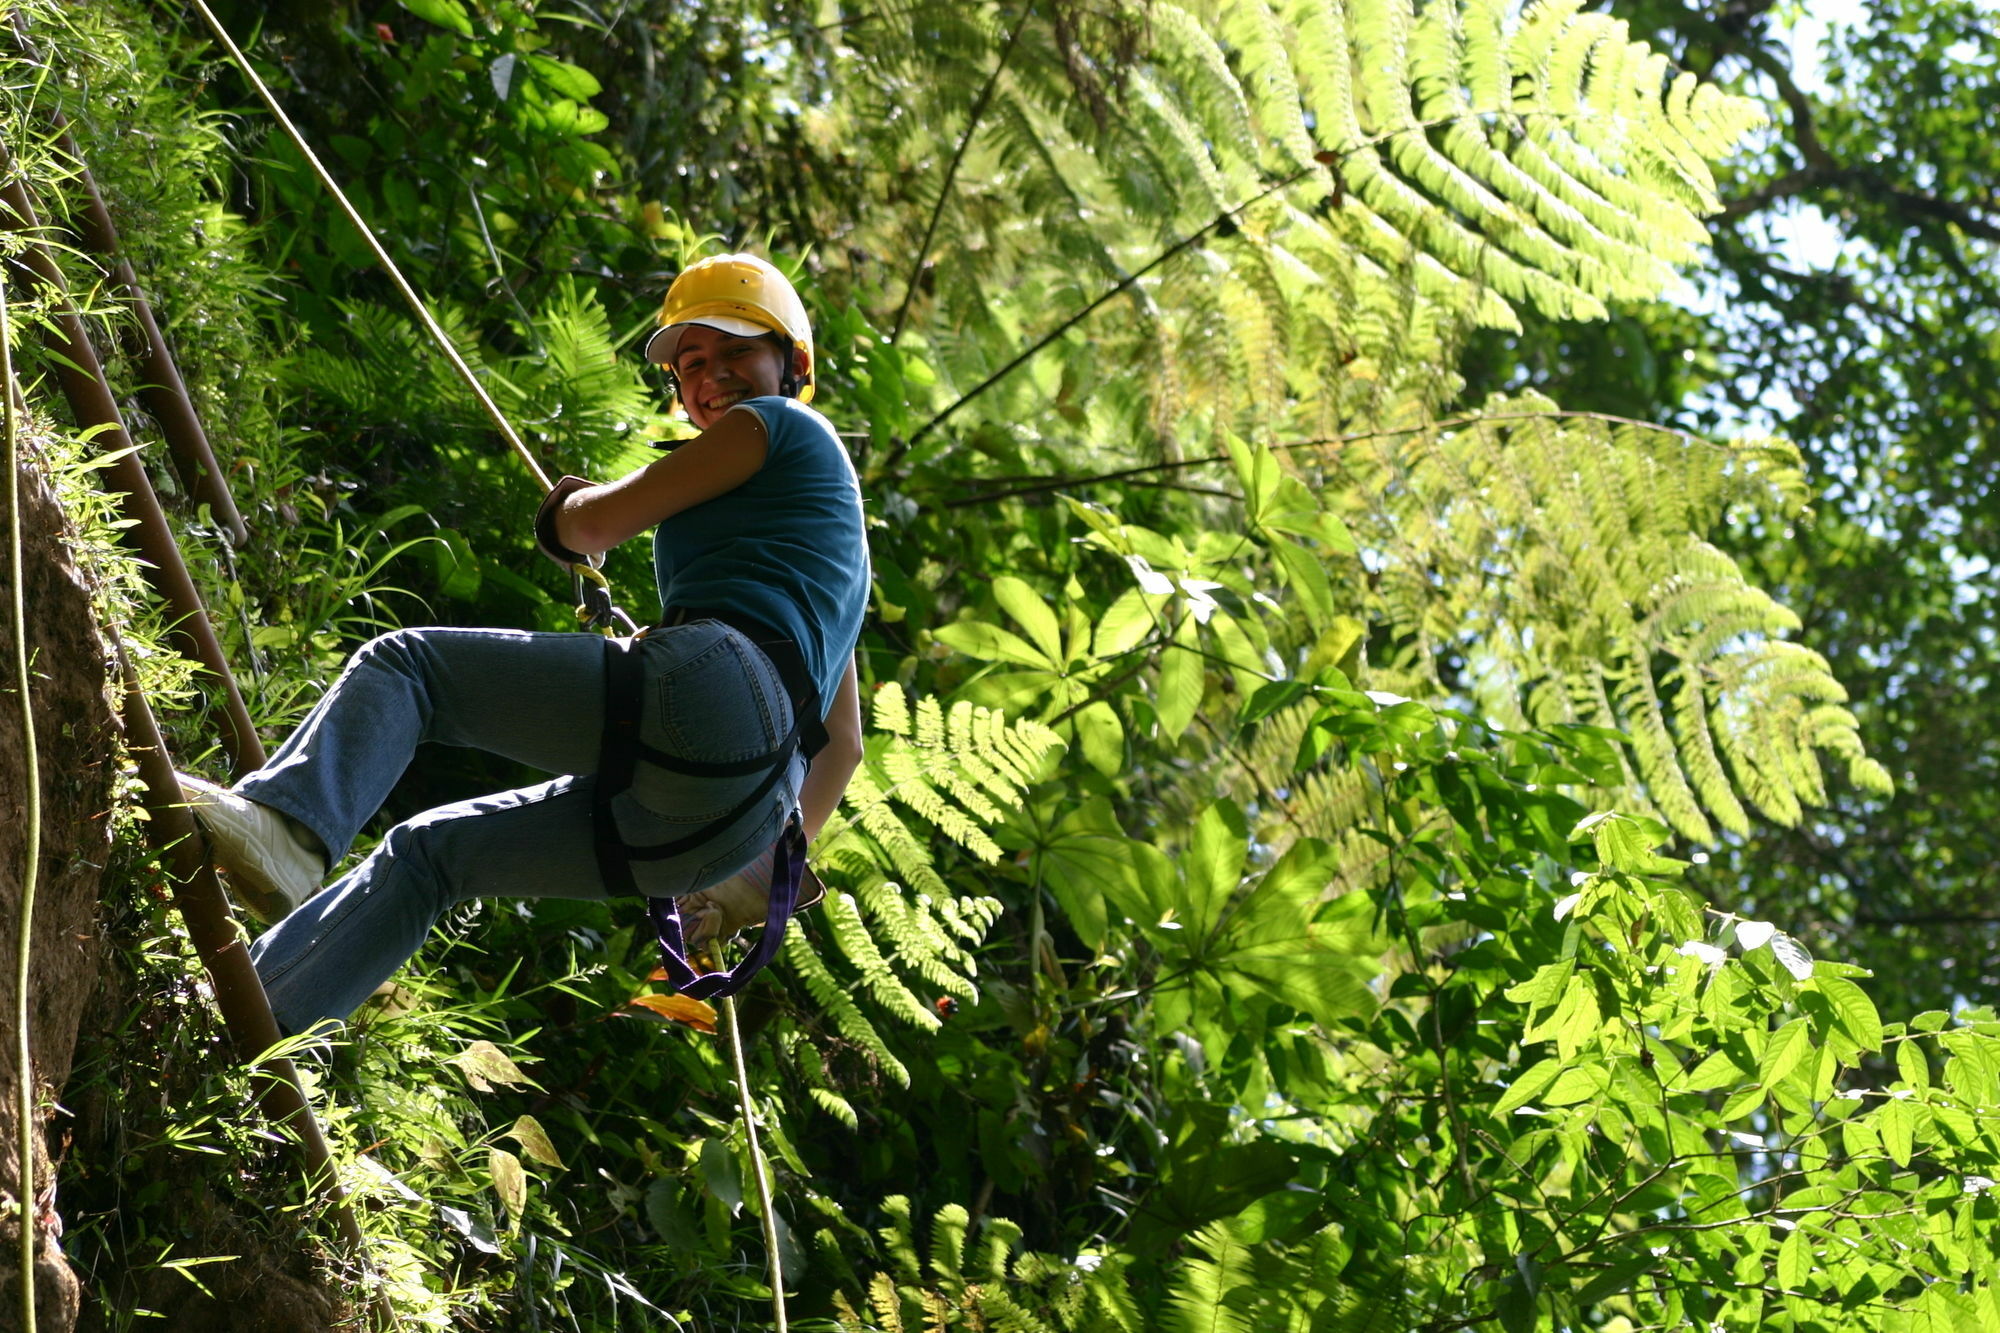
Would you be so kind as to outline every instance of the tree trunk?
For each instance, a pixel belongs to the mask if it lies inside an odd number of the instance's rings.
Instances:
[[[70,528],[55,497],[34,467],[24,461],[19,472],[25,606],[41,809],[39,876],[34,912],[28,1008],[36,1130],[28,1178],[38,1241],[36,1276],[38,1333],[69,1333],[78,1318],[79,1283],[62,1255],[53,1166],[46,1133],[50,1111],[70,1072],[80,1017],[96,983],[99,947],[95,910],[109,846],[117,726],[110,696],[108,661],[85,583],[64,540]],[[0,541],[0,726],[0,973],[6,1017],[0,1043],[0,1290],[0,1333],[19,1328],[19,1207],[24,1175],[17,1151],[16,969],[25,869],[29,759],[20,710],[11,601],[11,542]]]

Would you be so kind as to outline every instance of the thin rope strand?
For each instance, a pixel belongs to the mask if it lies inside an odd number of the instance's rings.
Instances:
[[[20,1326],[24,1333],[36,1333],[35,1273],[37,1238],[34,1223],[34,1105],[30,1039],[29,991],[32,959],[32,927],[38,877],[41,812],[37,745],[30,691],[30,672],[24,592],[24,547],[20,507],[11,334],[5,273],[0,271],[0,398],[4,398],[5,458],[11,550],[11,608],[16,650],[16,686],[21,708],[23,742],[26,764],[24,879],[18,916],[18,937],[15,975],[17,1087],[16,1096],[20,1245]]]
[[[741,1113],[753,1167],[753,1174],[761,1209],[772,1297],[773,1333],[787,1333],[788,1327],[782,1266],[773,1196],[764,1159],[757,1136],[749,1079],[733,997],[722,997],[721,1010],[728,1033]]]
[[[204,0],[193,0],[195,7],[273,115],[373,253],[442,353],[482,406],[492,423],[546,492],[553,484],[513,427],[370,228],[325,167]]]

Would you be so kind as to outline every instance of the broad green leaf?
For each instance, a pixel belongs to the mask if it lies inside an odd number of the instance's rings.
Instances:
[[[1655,821],[1606,811],[1602,816],[1593,816],[1578,824],[1576,834],[1588,831],[1593,840],[1600,860],[1605,866],[1631,874],[1656,874],[1679,875],[1685,868],[1687,863],[1658,855],[1654,850],[1671,836],[1667,829]]]
[[[1273,539],[1272,550],[1286,574],[1289,585],[1299,600],[1311,623],[1316,625],[1325,623],[1335,612],[1333,585],[1330,578],[1317,556],[1302,545],[1282,537]]]
[[[599,80],[588,71],[574,64],[540,55],[530,55],[527,60],[539,80],[558,95],[582,102],[598,95],[602,90]]]
[[[1115,710],[1106,702],[1099,700],[1088,705],[1075,716],[1074,723],[1081,751],[1086,761],[1105,776],[1115,776],[1125,768],[1125,738],[1123,726]]]
[[[1230,954],[1223,970],[1242,976],[1256,987],[1328,1027],[1344,1019],[1372,1014],[1378,1005],[1368,985],[1366,971],[1351,958],[1334,952],[1294,952],[1263,957],[1248,951]]]
[[[1261,686],[1244,703],[1238,714],[1237,723],[1239,727],[1247,727],[1305,697],[1311,688],[1307,682],[1295,679],[1270,682]]]
[[[1772,1036],[1759,1061],[1759,1081],[1767,1088],[1775,1088],[1813,1051],[1808,1024],[1805,1019],[1794,1019],[1784,1025]]]
[[[1493,1113],[1496,1117],[1505,1116],[1534,1100],[1554,1082],[1564,1069],[1563,1061],[1549,1057],[1531,1067],[1517,1078],[1494,1106]]]
[[[1239,947],[1304,939],[1324,893],[1331,884],[1339,866],[1332,846],[1315,839],[1300,839],[1257,881],[1234,906],[1227,927],[1227,937]]]
[[[472,37],[474,33],[468,12],[461,0],[401,0],[403,7],[416,16],[438,26],[450,29],[465,37]]]
[[[654,1181],[647,1191],[645,1201],[647,1220],[660,1240],[677,1249],[688,1250],[700,1243],[696,1227],[679,1201],[680,1184],[677,1178],[669,1177]]]
[[[1240,883],[1247,853],[1248,829],[1241,811],[1231,802],[1220,801],[1210,805],[1198,818],[1183,869],[1185,902],[1182,919],[1187,929],[1204,938],[1213,931],[1223,907]]]
[[[1763,1104],[1767,1094],[1761,1085],[1754,1084],[1731,1095],[1717,1114],[1720,1123],[1727,1125],[1748,1114]]]
[[[456,600],[471,600],[477,597],[482,582],[481,563],[466,537],[456,529],[442,528],[434,534],[431,548],[434,556],[440,588],[445,595]]]
[[[1820,977],[1808,983],[1830,1002],[1835,1019],[1846,1034],[1861,1051],[1880,1050],[1882,1043],[1882,1024],[1875,1006],[1860,987],[1853,982],[1842,978]]]
[[[1728,1048],[1724,1047],[1714,1051],[1686,1074],[1684,1080],[1675,1085],[1675,1090],[1695,1092],[1708,1091],[1733,1086],[1755,1076],[1741,1068]]]
[[[712,1137],[703,1142],[699,1157],[699,1175],[708,1192],[726,1206],[732,1216],[740,1212],[743,1200],[741,1171],[737,1155],[723,1139]]]
[[[1090,802],[1079,812],[1080,818],[1066,821],[1040,855],[1043,874],[1080,936],[1098,948],[1111,918],[1129,918],[1142,927],[1151,928],[1170,912],[1177,898],[1174,866],[1159,849],[1120,834],[1105,802]],[[1100,826],[1114,831],[1095,831]]]
[[[1555,1003],[1560,999],[1575,969],[1574,959],[1565,959],[1560,962],[1542,965],[1529,980],[1510,987],[1504,993],[1507,999],[1538,1006]]]
[[[1174,634],[1174,643],[1161,651],[1158,694],[1156,704],[1162,740],[1175,741],[1186,731],[1200,705],[1205,685],[1205,662],[1196,649],[1199,640],[1198,627],[1191,616],[1184,618]]]
[[[1894,1097],[1885,1103],[1875,1114],[1875,1125],[1886,1151],[1899,1167],[1908,1167],[1913,1154],[1917,1115],[1916,1108],[1908,1101]]]
[[[933,630],[933,637],[946,646],[981,660],[1010,662],[1020,665],[1060,671],[1062,663],[1042,653],[1013,633],[989,624],[973,621],[957,621]]]
[[[1806,1228],[1802,1225],[1795,1225],[1779,1248],[1776,1263],[1776,1276],[1780,1286],[1793,1293],[1802,1293],[1813,1269],[1813,1252]]]
[[[1277,458],[1267,447],[1244,440],[1233,432],[1225,432],[1225,445],[1238,480],[1243,490],[1246,516],[1251,525],[1255,526],[1278,492],[1280,480],[1285,474]]]
[[[1091,652],[1097,658],[1114,657],[1130,650],[1144,640],[1159,624],[1159,610],[1170,599],[1164,596],[1149,596],[1135,587],[1122,593],[1105,612],[1095,627]]]
[[[1898,1069],[1901,1078],[1908,1087],[1920,1092],[1930,1088],[1929,1064],[1920,1045],[1916,1041],[1905,1040],[1897,1043],[1896,1054]]]
[[[1004,575],[996,578],[992,585],[996,600],[1005,611],[1026,630],[1029,638],[1042,654],[1046,664],[1059,671],[1064,666],[1059,622],[1047,599],[1024,581],[1014,576]]]
[[[1610,1088],[1611,1072],[1605,1065],[1595,1062],[1565,1067],[1543,1095],[1543,1101],[1552,1106],[1568,1106],[1600,1097]]]

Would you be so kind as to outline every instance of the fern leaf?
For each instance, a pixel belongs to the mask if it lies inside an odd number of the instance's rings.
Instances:
[[[828,895],[824,905],[824,917],[832,937],[846,956],[859,970],[862,982],[871,996],[899,1018],[924,1030],[935,1030],[940,1024],[938,1017],[902,984],[880,953],[861,918],[854,899],[850,894],[836,892]]]
[[[1163,1308],[1165,1329],[1170,1333],[1255,1333],[1231,1296],[1250,1285],[1249,1254],[1223,1224],[1211,1223],[1195,1233],[1190,1242],[1209,1257],[1185,1259],[1178,1279],[1167,1294]]]
[[[947,1289],[962,1290],[965,1282],[963,1269],[964,1249],[971,1217],[963,1206],[953,1203],[941,1207],[933,1217],[930,1264],[933,1277],[943,1281]]]
[[[802,931],[787,932],[783,947],[787,956],[819,1006],[833,1021],[836,1028],[857,1046],[868,1052],[882,1069],[904,1087],[909,1086],[909,1071],[889,1050],[873,1026],[861,1012],[846,985],[833,975],[807,941]]]

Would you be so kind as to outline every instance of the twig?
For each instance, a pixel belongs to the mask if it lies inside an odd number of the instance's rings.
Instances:
[[[943,179],[921,243],[913,259],[904,297],[888,339],[889,345],[895,345],[904,330],[909,312],[943,212],[955,182],[955,178],[1003,72],[1032,12],[1032,0],[1022,0],[1020,13],[995,65],[969,113],[968,121]]]
[[[1399,428],[1376,429],[1343,435],[1287,442],[1271,446],[1276,453],[1341,447],[1375,439],[1421,434],[1489,423],[1536,420],[1588,420],[1619,426],[1638,427],[1676,436],[1688,443],[1720,448],[1713,442],[1693,433],[1657,423],[1606,413],[1583,410],[1555,410],[1551,411],[1483,414],[1475,413]],[[1230,462],[1226,453],[1130,467],[1102,473],[1052,478],[1011,477],[968,479],[965,484],[977,485],[1019,480],[1028,484],[945,502],[945,508],[957,508],[1078,486],[1130,479],[1161,472],[1176,471]]]

